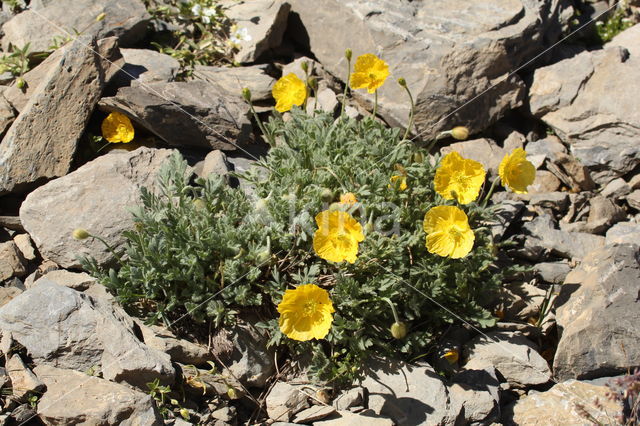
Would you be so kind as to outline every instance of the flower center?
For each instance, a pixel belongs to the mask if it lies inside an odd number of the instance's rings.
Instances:
[[[456,227],[451,227],[448,232],[449,232],[449,236],[457,243],[461,238],[462,236],[462,232]]]
[[[318,307],[318,302],[314,300],[309,300],[311,301],[307,301],[304,303],[302,311],[303,311],[303,315],[309,317],[309,316],[313,316],[316,312]]]

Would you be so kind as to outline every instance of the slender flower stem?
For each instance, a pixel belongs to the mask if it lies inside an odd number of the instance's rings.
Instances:
[[[387,302],[389,305],[391,307],[395,322],[400,324],[400,320],[396,310],[395,306],[392,301],[388,298],[387,299],[386,297],[382,299]]]
[[[496,177],[493,181],[491,186],[484,199],[482,203],[482,207],[485,208],[487,204],[493,193],[501,177],[497,176]]]
[[[413,123],[415,111],[415,105],[414,100],[410,91],[407,85],[406,84],[403,86],[407,93],[409,97],[411,105],[409,120],[406,130],[403,136],[403,140],[407,139],[408,136],[413,126]]]
[[[372,114],[375,120],[375,118],[377,113],[378,97],[378,90],[376,89],[374,93],[374,106]]]
[[[89,237],[97,239],[99,241],[104,244],[109,251],[117,258],[120,263],[122,263],[122,259],[121,258],[115,251],[104,239],[100,237],[89,233]]]
[[[260,130],[267,140],[269,144],[271,147],[275,147],[275,140],[274,140],[272,135],[268,132],[267,131],[254,108],[251,101],[248,101],[249,106],[252,114]]]
[[[346,79],[344,91],[342,101],[341,109],[339,118],[342,119],[343,115],[344,115],[345,107],[347,101],[347,97],[349,88],[349,84],[351,71],[350,62],[350,58],[347,58],[347,79]]]

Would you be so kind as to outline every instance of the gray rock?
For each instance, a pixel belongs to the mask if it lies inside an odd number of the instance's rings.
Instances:
[[[0,244],[0,281],[8,280],[13,277],[21,277],[25,275],[26,271],[21,254],[16,244],[12,241],[8,241]]]
[[[334,399],[333,405],[337,410],[341,411],[349,409],[355,407],[364,405],[365,398],[364,395],[364,387],[358,386],[343,392]]]
[[[500,419],[500,401],[499,382],[497,378],[495,369],[491,368],[480,370],[465,370],[452,376],[452,383],[449,387],[449,393],[453,406],[459,406],[453,411],[459,411],[460,415],[456,420],[456,424],[489,424]]]
[[[252,101],[262,101],[272,99],[271,90],[276,80],[266,73],[267,66],[263,65],[258,65],[239,67],[225,67],[197,65],[193,75],[194,78],[218,85],[224,90],[227,95],[240,98],[244,87],[251,89]]]
[[[541,194],[558,191],[561,187],[562,183],[553,173],[546,170],[540,170],[538,169],[533,183],[527,188],[529,194]]]
[[[521,201],[517,201],[505,200],[496,208],[495,215],[495,221],[491,225],[491,233],[496,241],[500,241],[509,227],[516,219],[524,208],[525,204]]]
[[[415,366],[387,360],[369,363],[370,370],[360,385],[368,389],[368,407],[374,411],[376,415],[391,418],[396,424],[407,425],[428,425],[448,423],[457,417],[458,413],[451,412],[452,408],[447,387],[443,381],[429,365],[424,364]]]
[[[604,197],[610,198],[615,201],[623,199],[627,195],[632,191],[631,187],[625,180],[621,178],[617,178],[608,183],[602,190],[600,194]]]
[[[524,387],[547,383],[551,378],[551,372],[547,363],[540,355],[535,344],[520,334],[508,332],[490,332],[485,335],[479,336],[466,344],[464,349],[465,357],[468,361],[464,366],[464,370],[480,370],[493,366],[506,380],[513,387]]]
[[[498,291],[496,299],[493,304],[494,308],[502,312],[505,320],[517,320],[525,322],[531,318],[537,316],[543,299],[545,295],[545,291],[528,283],[515,281]]]
[[[553,135],[550,135],[545,138],[530,142],[526,144],[526,150],[527,154],[532,156],[539,155],[544,155],[546,159],[553,160],[557,153],[562,153],[566,154],[567,150],[563,143],[558,137]]]
[[[65,175],[70,170],[77,144],[85,129],[86,124],[103,89],[105,72],[110,66],[108,61],[117,53],[114,38],[105,40],[98,46],[88,38],[82,37],[65,48],[59,61],[51,68],[5,136],[0,144],[0,195],[10,192],[21,191],[35,182]],[[88,44],[93,50],[87,49]],[[55,138],[55,143],[50,142]]]
[[[229,174],[229,164],[227,161],[226,155],[220,150],[215,150],[208,153],[202,163],[198,163],[194,168],[195,173],[199,176],[205,178],[212,173],[223,176]]]
[[[334,113],[339,104],[337,97],[334,91],[328,88],[326,88],[319,91],[317,95],[317,104],[316,108],[324,112],[330,113]]]
[[[390,419],[384,418],[367,412],[353,413],[349,411],[339,411],[329,419],[316,421],[313,425],[324,426],[393,426],[394,422]]]
[[[143,147],[131,152],[112,152],[88,163],[66,176],[52,181],[30,193],[22,204],[20,211],[20,218],[43,257],[47,258],[66,268],[75,268],[80,266],[77,255],[88,255],[93,257],[101,264],[106,264],[114,260],[112,253],[100,242],[94,239],[78,241],[72,238],[72,231],[77,228],[83,228],[107,241],[118,252],[125,241],[122,232],[133,227],[133,219],[128,209],[139,205],[140,187],[155,188],[157,175],[161,166],[173,152],[165,149],[152,149]]]
[[[35,409],[29,404],[24,404],[20,405],[12,411],[9,418],[17,423],[21,425],[26,423],[35,418],[37,414]]]
[[[609,424],[620,413],[622,408],[620,404],[610,400],[607,396],[608,388],[574,380],[570,380],[555,385],[549,390],[545,392],[530,391],[529,394],[506,407],[502,419],[503,425],[560,426],[593,424],[590,420],[582,415],[581,411],[586,410],[594,419],[602,424]],[[601,404],[602,408],[596,407],[596,400]]]
[[[75,30],[98,39],[113,36],[117,37],[121,47],[133,44],[145,35],[148,21],[150,17],[143,3],[138,0],[57,0],[38,10],[27,10],[17,15],[3,25],[4,36],[2,40],[3,49],[7,50],[9,44],[21,47],[30,42],[30,52],[44,52],[48,50],[54,38],[58,37],[63,39]],[[104,19],[97,22],[96,18],[104,12]]]
[[[133,86],[156,82],[170,82],[174,80],[180,67],[178,60],[168,55],[149,49],[123,49],[119,49],[124,59],[124,64],[121,69],[115,77],[120,85],[126,85],[130,83]]]
[[[197,365],[206,364],[207,361],[213,361],[214,358],[205,347],[199,345],[182,339],[178,339],[171,331],[163,327],[155,326],[148,327],[141,322],[136,320],[136,322],[142,333],[144,343],[152,348],[168,354],[174,362],[178,362],[184,364]]]
[[[571,267],[567,263],[563,262],[543,262],[535,265],[534,268],[535,272],[541,277],[544,282],[555,284],[562,284],[564,281],[567,275],[571,270]]]
[[[124,113],[140,125],[156,135],[172,146],[192,146],[210,149],[236,150],[238,144],[243,144],[247,142],[252,130],[248,115],[248,106],[238,96],[230,96],[218,85],[202,81],[190,81],[186,82],[151,83],[141,87],[122,87],[115,96],[100,99],[99,106],[106,111],[118,111]]]
[[[56,270],[45,273],[42,277],[35,281],[34,285],[37,285],[43,282],[51,281],[59,285],[68,287],[78,291],[82,291],[86,290],[91,286],[97,283],[97,279],[88,274],[83,272],[73,272],[65,270]]]
[[[38,403],[37,410],[39,418],[47,424],[93,424],[139,426],[163,424],[163,421],[154,401],[150,395],[123,385],[75,371],[46,365],[38,365],[34,370],[37,376],[45,383],[47,390]]]
[[[11,332],[13,338],[27,349],[29,354],[38,365],[49,363],[61,368],[67,368],[84,372],[90,369],[99,369],[105,379],[127,383],[146,390],[146,384],[157,378],[163,383],[172,384],[175,373],[168,355],[147,347],[136,337],[131,319],[119,308],[93,300],[75,290],[46,281],[24,292],[0,309],[0,329],[5,333]]]
[[[416,129],[427,138],[435,136],[438,132],[463,123],[474,133],[488,126],[506,111],[521,104],[524,86],[518,77],[504,78],[517,66],[530,58],[533,52],[541,47],[544,33],[551,38],[559,36],[558,14],[562,11],[557,1],[535,2],[512,0],[497,3],[493,1],[435,0],[427,2],[401,2],[386,0],[343,2],[335,0],[324,1],[322,8],[306,0],[291,0],[293,12],[298,15],[304,28],[296,34],[302,41],[308,36],[311,52],[334,75],[344,79],[346,74],[345,48],[352,47],[354,59],[363,53],[377,53],[388,63],[393,77],[405,77],[416,101]],[[408,125],[409,104],[404,89],[392,80],[387,82],[379,92],[379,113],[388,123]],[[362,102],[372,105],[374,96],[357,90],[354,95]],[[459,107],[477,96],[472,109]],[[479,95],[493,85],[490,96]]]
[[[25,232],[25,231],[18,216],[0,216],[0,226],[4,227],[4,228],[18,232]]]
[[[2,136],[14,121],[16,116],[14,109],[4,96],[0,95],[0,136]]]
[[[587,220],[587,224],[589,232],[600,234],[603,233],[614,224],[625,219],[627,214],[624,210],[609,199],[602,196],[596,196],[590,200],[590,206],[589,215]]]
[[[28,260],[26,261],[31,261],[36,259],[36,254],[30,238],[28,234],[17,234],[13,239],[13,240],[21,254],[23,259]]]
[[[635,190],[628,195],[625,198],[629,206],[635,210],[640,211],[640,190]]]
[[[239,50],[234,57],[235,62],[245,63],[254,62],[269,50],[280,45],[287,25],[287,20],[291,6],[287,1],[279,0],[250,0],[252,1],[231,2],[224,12],[226,16],[235,21],[240,31],[246,30],[247,37],[239,37],[238,44]]]
[[[561,214],[564,214],[569,206],[569,194],[565,192],[548,192],[550,193],[533,194],[530,198],[529,205],[535,207],[540,207],[546,209],[550,209]]]
[[[306,61],[308,68],[308,76],[317,76],[322,73],[321,69],[322,65],[316,61],[306,56],[298,57],[294,61],[283,66],[282,71],[282,76],[292,73],[296,75],[299,78],[304,81],[305,77],[305,73],[302,67],[302,63]]]
[[[630,95],[640,80],[640,53],[637,48],[640,38],[640,32],[637,25],[625,31],[625,35],[601,51],[584,52],[569,59],[536,70],[530,92],[531,111],[555,130],[562,140],[570,144],[572,153],[590,170],[594,180],[602,185],[633,170],[640,162],[640,148],[636,143],[640,133],[640,99]],[[616,102],[605,102],[606,99],[616,99]]]
[[[619,222],[611,227],[606,233],[606,245],[623,244],[640,244],[640,225],[635,222]]]
[[[540,249],[548,251],[555,255],[570,259],[581,259],[592,250],[603,246],[605,242],[604,237],[581,232],[570,232],[554,229],[550,217],[544,215],[538,217],[531,222],[524,225],[523,228],[529,236],[525,241],[525,248],[533,250]]]
[[[40,394],[44,390],[45,384],[36,377],[31,370],[28,369],[18,354],[13,354],[6,362],[5,369],[11,381],[11,385],[12,393],[11,398],[15,401],[21,401],[27,394],[32,393]]]
[[[567,276],[556,301],[556,319],[560,337],[553,365],[555,378],[565,380],[570,378],[585,379],[605,376],[640,366],[640,330],[637,326],[640,322],[640,301],[638,297],[640,290],[640,267],[638,259],[638,245],[617,245],[596,249],[583,259],[582,264]]]
[[[263,330],[259,329],[250,323],[241,322],[228,330],[228,337],[231,343],[233,349],[230,354],[224,354],[220,357],[226,368],[236,378],[246,386],[259,388],[264,387],[267,381],[275,371],[274,356],[273,350],[266,348],[268,338]]]
[[[294,418],[294,422],[300,424],[312,424],[316,421],[327,417],[335,413],[336,413],[336,409],[331,406],[315,405],[310,407],[297,413]]]
[[[277,382],[266,397],[266,409],[269,416],[272,420],[279,421],[289,421],[293,415],[309,406],[308,397],[301,387],[282,382]]]

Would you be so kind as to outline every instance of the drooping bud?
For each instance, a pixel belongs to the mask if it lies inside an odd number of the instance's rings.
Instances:
[[[258,253],[256,257],[256,260],[259,266],[266,263],[270,260],[271,256],[271,252],[269,248],[265,248]]]
[[[390,330],[391,334],[394,338],[399,340],[404,338],[407,334],[408,329],[406,323],[402,322],[394,322],[391,327]]]
[[[74,230],[72,234],[72,237],[77,240],[83,240],[89,237],[90,235],[87,230],[80,228],[78,228]]]
[[[26,83],[26,82],[23,77],[18,77],[16,80],[16,86],[18,89],[22,89],[25,87]]]
[[[327,188],[323,189],[320,195],[321,200],[326,203],[333,201],[334,197],[334,193],[331,189]]]
[[[229,387],[227,391],[227,396],[231,399],[233,400],[238,399],[238,393],[235,388],[231,387]]]
[[[413,161],[416,163],[423,163],[424,161],[424,156],[422,152],[415,152],[413,155]]]
[[[458,127],[454,127],[451,131],[451,136],[456,139],[459,140],[465,140],[467,139],[469,135],[469,129],[463,126],[456,126]]]
[[[306,73],[308,72],[309,66],[307,61],[302,61],[301,64],[301,69]]]
[[[95,20],[97,21],[95,22],[99,22],[105,19],[106,15],[106,14],[107,13],[103,12],[98,15],[97,16]]]
[[[398,83],[401,87],[406,88],[407,84],[405,79],[402,77],[401,76],[398,80],[397,79]]]
[[[349,48],[348,47],[345,51],[345,56],[348,61],[351,61],[352,57],[352,50]]]
[[[251,102],[251,92],[249,88],[246,87],[242,89],[242,96],[245,101],[250,102]]]
[[[205,201],[199,198],[195,199],[194,198],[193,203],[194,205],[197,210],[202,210],[206,209],[206,205]]]
[[[308,84],[310,88],[315,89],[313,90],[317,89],[317,81],[314,77],[310,77],[308,80]]]

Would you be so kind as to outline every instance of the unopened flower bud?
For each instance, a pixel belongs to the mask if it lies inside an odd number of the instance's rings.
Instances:
[[[26,83],[26,82],[23,77],[18,77],[16,80],[16,86],[18,89],[22,89],[25,87]]]
[[[238,399],[238,393],[235,388],[231,387],[229,387],[227,391],[227,396],[231,399],[233,400]]]
[[[374,231],[374,226],[372,222],[367,222],[364,228],[366,234],[368,234]]]
[[[310,77],[308,80],[308,84],[310,88],[315,89],[317,89],[317,81],[314,77]]]
[[[406,87],[407,85],[406,80],[402,77],[401,76],[398,80],[397,79],[398,83],[401,87]]]
[[[257,261],[259,265],[266,263],[270,260],[271,256],[271,252],[269,248],[265,248],[258,253],[256,257],[256,261]]]
[[[469,135],[469,129],[463,126],[456,126],[458,127],[454,127],[451,131],[451,136],[456,139],[459,140],[465,140],[467,139]]]
[[[206,202],[199,198],[193,200],[194,207],[198,210],[202,210],[206,209]]]
[[[77,240],[83,240],[89,237],[90,235],[87,230],[80,228],[78,228],[74,230],[72,234],[72,237]]]
[[[416,163],[423,163],[424,161],[424,156],[422,152],[415,152],[413,156],[413,161]]]
[[[251,92],[249,88],[246,87],[242,89],[242,96],[245,101],[250,102],[251,102]]]
[[[106,15],[106,14],[107,13],[103,12],[101,13],[95,18],[96,22],[99,22],[105,19]]]
[[[454,364],[458,361],[459,357],[459,352],[455,349],[453,349],[446,352],[442,355],[442,358],[445,358],[449,363],[453,365]]]
[[[348,61],[351,61],[352,57],[352,50],[349,48],[348,47],[345,51],[345,56]]]
[[[307,61],[303,61],[302,63],[301,61],[301,69],[306,73],[308,72],[309,66]]]
[[[321,200],[326,203],[332,202],[334,198],[334,194],[332,190],[327,188],[323,189],[320,195]]]
[[[407,334],[408,329],[406,323],[402,322],[394,322],[391,327],[390,330],[391,333],[394,338],[399,340],[404,338]]]

